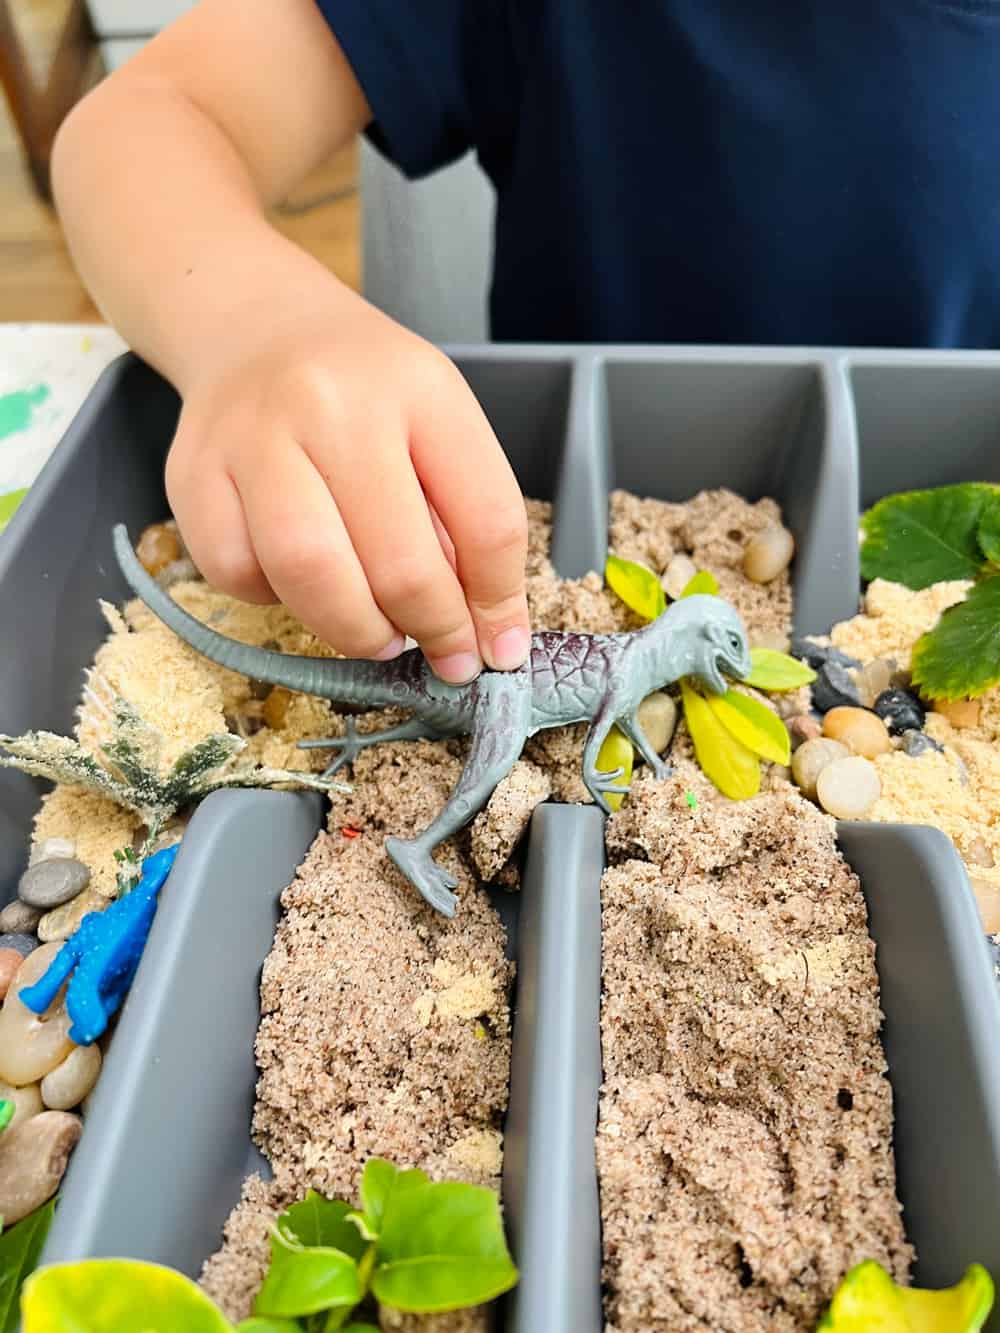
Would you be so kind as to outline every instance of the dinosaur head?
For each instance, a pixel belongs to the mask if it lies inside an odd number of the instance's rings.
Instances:
[[[693,636],[690,672],[715,693],[722,694],[728,689],[726,677],[740,681],[750,673],[752,666],[746,630],[738,613],[729,603],[716,596],[699,594],[682,599],[671,606],[670,613],[684,607],[684,617]]]

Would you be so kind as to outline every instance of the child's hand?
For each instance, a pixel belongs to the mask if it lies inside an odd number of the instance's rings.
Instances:
[[[485,664],[503,669],[519,666],[528,654],[529,630],[525,592],[526,512],[515,477],[472,391],[449,359],[348,291],[332,289],[304,311],[271,310],[267,329],[250,336],[233,327],[222,360],[202,367],[184,388],[184,407],[167,466],[168,499],[193,558],[211,584],[245,602],[283,601],[317,636],[348,656],[386,658],[402,651],[404,634],[415,639],[440,677],[455,684],[470,680]]]

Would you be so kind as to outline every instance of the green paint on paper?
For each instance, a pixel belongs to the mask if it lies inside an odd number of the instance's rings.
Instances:
[[[27,494],[27,487],[0,496],[0,534],[4,530],[21,502]]]
[[[18,432],[27,430],[31,423],[34,410],[47,400],[50,394],[49,386],[41,384],[32,389],[15,392],[0,396],[0,440]]]

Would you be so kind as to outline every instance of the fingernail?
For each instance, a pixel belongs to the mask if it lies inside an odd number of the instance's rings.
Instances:
[[[530,645],[530,635],[523,627],[512,627],[502,632],[493,642],[491,655],[497,670],[510,670],[521,666],[527,658]]]
[[[373,656],[373,660],[380,661],[387,661],[396,658],[403,652],[405,645],[405,638],[402,634],[397,634],[384,649]]]
[[[482,663],[475,653],[458,653],[431,661],[431,667],[440,678],[448,683],[458,685],[467,683],[476,678],[482,669]]]

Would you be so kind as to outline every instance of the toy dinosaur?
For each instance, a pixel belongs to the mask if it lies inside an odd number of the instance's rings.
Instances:
[[[89,1045],[104,1033],[109,1019],[120,1006],[136,972],[156,911],[158,894],[170,872],[179,850],[178,844],[152,854],[143,861],[141,878],[136,886],[101,912],[87,913],[72,936],[66,940],[40,980],[18,993],[21,1002],[38,1015],[45,1012],[68,977],[66,1011],[73,1022],[68,1035],[77,1045]]]
[[[368,735],[358,735],[350,719],[345,737],[301,743],[305,746],[340,750],[327,775],[353,761],[362,748],[380,742],[471,735],[471,746],[464,769],[449,801],[427,829],[412,839],[386,838],[388,856],[430,904],[449,917],[455,914],[457,881],[433,861],[433,850],[472,819],[516,762],[527,739],[539,730],[589,722],[583,757],[583,781],[594,800],[605,813],[611,813],[606,794],[628,791],[615,783],[622,771],[602,772],[595,767],[601,745],[615,723],[635,745],[659,779],[671,772],[650,744],[637,721],[638,706],[649,693],[684,676],[694,676],[716,694],[727,689],[723,673],[740,680],[752,670],[746,632],[735,609],[717,596],[696,594],[674,602],[656,621],[636,632],[598,635],[545,631],[533,634],[529,659],[520,669],[507,672],[485,671],[469,685],[457,686],[439,681],[417,648],[388,662],[289,655],[235,642],[189,616],[144,570],[132,548],[124,525],[114,529],[115,554],[129,586],[154,614],[190,646],[211,661],[257,680],[350,706],[399,708],[413,714],[406,723]]]

